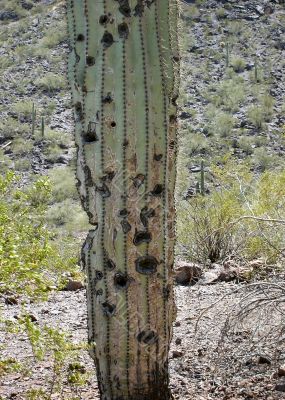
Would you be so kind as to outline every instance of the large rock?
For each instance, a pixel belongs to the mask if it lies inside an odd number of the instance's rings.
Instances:
[[[230,261],[225,261],[222,265],[218,264],[213,264],[211,270],[205,272],[203,276],[203,284],[214,284],[220,282],[235,282],[237,283],[242,281],[246,281],[250,278],[250,273],[253,271],[254,267],[250,265],[248,268],[244,268],[239,265],[232,260],[228,260]]]
[[[14,21],[18,20],[19,18],[18,14],[14,11],[10,10],[3,10],[5,11],[0,11],[0,20],[3,21],[13,20]]]
[[[80,290],[84,288],[84,284],[80,281],[73,280],[69,280],[66,285],[63,289],[65,291],[75,291]]]
[[[202,275],[202,269],[198,266],[192,263],[182,262],[184,261],[179,261],[175,269],[175,279],[177,284],[182,285],[188,285],[195,284],[199,280]]]

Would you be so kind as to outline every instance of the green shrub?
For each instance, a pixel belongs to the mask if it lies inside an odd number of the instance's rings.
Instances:
[[[67,198],[61,202],[53,204],[48,210],[46,215],[48,223],[52,227],[56,227],[71,234],[76,231],[77,232],[82,232],[87,231],[89,226],[88,222],[88,218],[79,203],[75,202],[71,199]]]
[[[246,62],[241,58],[236,56],[233,56],[231,59],[231,65],[233,69],[236,73],[239,73],[244,71],[246,66]]]
[[[204,196],[196,195],[188,201],[178,202],[178,219],[177,223],[178,235],[178,251],[190,260],[201,263],[222,261],[228,258],[234,258],[243,259],[248,261],[257,258],[262,258],[269,263],[275,263],[284,261],[283,249],[285,248],[285,171],[267,171],[257,177],[246,164],[239,164],[230,159],[223,167],[211,167],[211,174],[214,178],[214,187],[209,195]]]
[[[78,193],[76,188],[75,173],[70,167],[62,167],[54,168],[50,171],[49,175],[51,180],[52,186],[52,202],[61,202],[68,199],[78,200]]]
[[[18,102],[11,105],[11,111],[12,111],[18,115],[20,116],[21,115],[25,117],[27,117],[31,116],[33,108],[33,101],[29,100],[25,100],[23,101],[18,101]]]
[[[59,23],[55,26],[53,26],[48,29],[44,32],[44,36],[42,40],[40,41],[39,46],[39,47],[43,47],[47,49],[51,49],[53,48],[62,42],[67,39],[67,35],[66,28],[65,26],[61,26]]]
[[[207,92],[205,97],[209,99],[209,101],[217,107],[223,107],[227,111],[234,112],[238,111],[240,107],[244,101],[246,97],[246,93],[244,81],[241,77],[232,78],[226,79],[217,84],[212,87],[212,92]]]
[[[250,122],[258,129],[261,130],[265,121],[265,113],[262,107],[260,106],[253,105],[249,107],[247,111],[247,117]]]
[[[268,150],[264,148],[256,148],[254,152],[253,159],[253,163],[256,168],[263,172],[269,168],[273,168],[276,164],[276,156],[271,154],[269,154]]]
[[[33,141],[26,139],[25,139],[21,137],[18,137],[14,139],[11,145],[11,150],[12,150],[14,154],[21,156],[29,154],[32,151],[33,147]]]
[[[36,86],[44,91],[52,92],[60,90],[66,87],[66,82],[65,78],[61,75],[55,74],[51,72],[49,72],[45,74],[45,76],[38,78],[34,81]]]
[[[207,154],[209,151],[209,145],[208,141],[204,136],[203,134],[190,134],[187,138],[187,143],[189,147],[189,156],[194,156],[198,155]]]
[[[228,113],[224,112],[218,112],[214,118],[210,126],[210,128],[213,134],[217,134],[222,137],[224,138],[230,136],[236,121],[234,117]]]
[[[253,148],[253,143],[252,138],[251,138],[247,136],[242,136],[239,140],[238,142],[239,146],[244,152],[246,155],[250,155],[253,154],[254,149]]]
[[[218,19],[222,19],[226,17],[226,11],[223,7],[219,7],[216,11],[216,15]]]
[[[59,257],[57,249],[52,240],[53,235],[46,227],[44,218],[47,206],[51,193],[51,188],[47,178],[41,178],[35,182],[33,186],[24,190],[17,188],[17,180],[15,176],[12,172],[8,172],[4,177],[0,175],[0,277],[1,285],[0,290],[5,292],[7,290],[18,293],[24,293],[32,297],[42,296],[48,291],[50,286],[58,283],[60,274],[64,271],[74,268],[75,259],[68,257],[64,260]]]
[[[1,55],[0,62],[0,69],[3,70],[7,69],[8,68],[12,65],[13,65],[13,61],[9,56],[5,56]]]
[[[10,117],[6,117],[8,118],[3,118],[0,122],[0,134],[4,137],[8,139],[10,139],[21,135],[22,137],[27,135],[31,129],[29,124],[19,122],[18,119]]]

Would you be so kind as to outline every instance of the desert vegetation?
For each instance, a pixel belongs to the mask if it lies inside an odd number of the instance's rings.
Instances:
[[[176,399],[282,399],[284,395],[284,317],[284,197],[285,106],[284,99],[284,5],[282,1],[268,2],[246,1],[241,5],[228,2],[197,1],[181,4],[181,93],[179,103],[178,171],[176,189],[177,236],[176,251],[177,266],[182,260],[191,269],[193,265],[201,270],[202,276],[194,286],[176,286],[178,313],[170,355],[170,386]],[[98,389],[93,366],[87,354],[84,278],[80,265],[80,248],[90,226],[80,204],[75,177],[76,161],[70,98],[66,75],[68,44],[64,3],[60,1],[0,0],[0,81],[2,94],[0,104],[0,338],[0,399],[60,399],[73,400],[98,398]]]

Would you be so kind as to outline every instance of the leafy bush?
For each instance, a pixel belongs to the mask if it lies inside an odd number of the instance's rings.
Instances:
[[[265,113],[262,107],[260,106],[253,105],[248,108],[247,114],[248,120],[257,128],[261,130],[265,121]]]
[[[75,175],[75,171],[68,167],[57,167],[59,168],[54,168],[50,171],[49,175],[52,183],[52,202],[60,202],[66,199],[71,199],[78,200],[78,193],[76,187]]]
[[[232,57],[231,61],[231,65],[233,69],[236,73],[239,73],[244,71],[246,66],[246,62],[241,58],[236,56],[237,57]]]
[[[206,97],[217,107],[223,107],[227,111],[234,112],[238,111],[239,108],[245,99],[246,91],[243,79],[241,77],[235,76],[237,77],[225,79],[212,87],[212,93],[207,92]]]
[[[222,137],[226,137],[230,136],[230,135],[235,123],[235,118],[231,115],[229,113],[223,112],[217,112],[210,126],[210,131],[211,129],[212,134],[217,134]]]
[[[35,85],[44,91],[52,92],[57,91],[62,89],[66,87],[66,82],[63,76],[49,72],[46,75],[35,80]]]
[[[88,230],[88,219],[86,214],[78,202],[75,203],[72,199],[67,198],[61,202],[53,204],[47,211],[47,220],[51,226],[59,228],[64,230],[65,232],[70,233],[76,231],[78,232],[83,231],[83,232]]]
[[[0,177],[0,287],[0,291],[4,292],[7,290],[19,293],[24,293],[30,296],[35,297],[44,295],[65,270],[72,270],[75,266],[75,258],[70,257],[64,260],[58,255],[58,250],[52,240],[53,234],[47,229],[44,218],[47,206],[51,193],[51,187],[49,181],[45,178],[41,178],[34,183],[33,186],[25,190],[17,188],[17,178],[12,172],[8,172],[5,177]]]
[[[232,161],[228,161],[224,167],[212,167],[211,173],[214,177],[216,189],[206,196],[197,195],[190,200],[178,203],[178,239],[181,246],[180,250],[187,258],[204,264],[208,260],[214,262],[236,257],[248,260],[263,257],[267,262],[274,263],[284,260],[285,236],[285,171],[268,171],[257,177],[250,171],[250,167],[242,164],[238,165]]]

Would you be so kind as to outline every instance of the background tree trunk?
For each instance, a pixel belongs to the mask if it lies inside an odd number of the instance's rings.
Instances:
[[[101,399],[169,400],[171,396],[168,387],[168,355],[175,310],[173,296],[172,273],[174,260],[175,220],[174,196],[176,149],[176,103],[178,96],[179,60],[177,37],[177,0],[68,0],[68,20],[71,44],[69,63],[69,78],[73,99],[77,152],[77,171],[78,185],[82,203],[94,228],[90,231],[83,248],[83,259],[88,279],[88,317],[90,350],[96,365]]]

